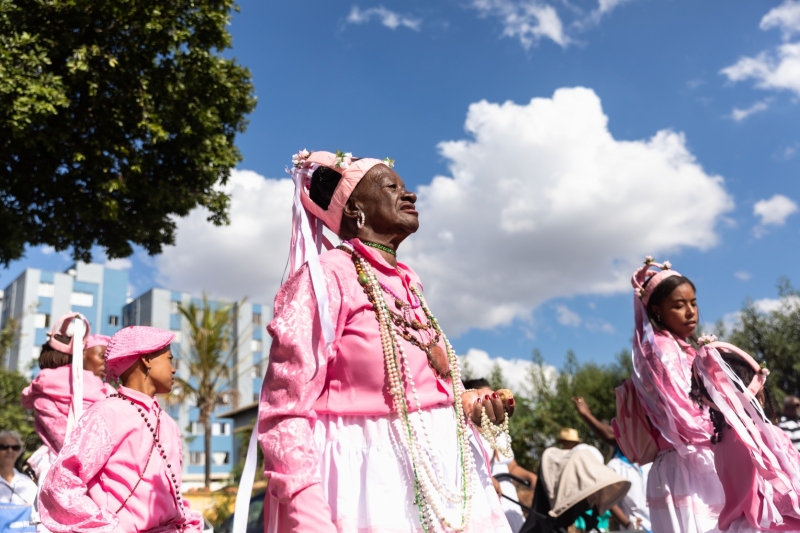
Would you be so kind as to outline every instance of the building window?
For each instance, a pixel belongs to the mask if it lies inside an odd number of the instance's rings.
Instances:
[[[262,341],[257,339],[252,339],[251,342],[251,351],[254,352],[261,352],[262,350]]]
[[[55,291],[53,283],[40,283],[38,287],[38,296],[43,297],[53,297]]]
[[[205,452],[190,452],[190,465],[205,465]]]
[[[261,313],[253,313],[252,316],[252,321],[253,325],[261,325]]]
[[[231,395],[229,392],[225,392],[221,393],[217,400],[217,405],[230,405],[232,400]]]
[[[253,402],[259,402],[260,400],[260,392],[254,392],[253,395]]]
[[[108,321],[109,325],[116,326],[120,325],[119,324],[119,316],[115,315],[110,315]]]
[[[94,294],[87,292],[76,292],[71,293],[70,302],[72,306],[88,307],[92,307],[94,302]]]
[[[190,422],[189,427],[189,433],[193,435],[203,435],[204,433],[204,426],[201,422],[193,421],[195,422]]]
[[[252,378],[261,378],[262,376],[262,368],[260,363],[257,363],[253,365],[252,370]]]
[[[175,336],[172,342],[177,343],[181,343],[181,331],[179,330],[171,330],[171,334],[172,332]]]
[[[219,466],[229,464],[229,452],[212,452],[212,465]]]
[[[173,314],[179,314],[179,308],[180,302],[178,301],[171,301],[170,304],[170,313]]]
[[[230,435],[230,423],[222,423],[216,422],[212,424],[212,436],[226,436]]]
[[[37,313],[34,318],[35,328],[46,328],[50,326],[50,315],[42,313]]]

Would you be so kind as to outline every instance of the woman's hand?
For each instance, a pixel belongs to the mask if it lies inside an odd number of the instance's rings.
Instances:
[[[462,406],[465,412],[469,417],[473,424],[480,426],[482,410],[485,407],[488,418],[493,424],[498,425],[502,423],[504,419],[504,412],[508,413],[509,418],[513,415],[515,405],[513,394],[509,389],[501,389],[497,391],[491,391],[488,389],[482,389],[479,391],[469,391],[462,394]]]

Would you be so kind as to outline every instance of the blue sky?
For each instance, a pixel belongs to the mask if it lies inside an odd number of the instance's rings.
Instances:
[[[231,26],[235,46],[229,54],[251,69],[259,100],[247,132],[236,141],[245,157],[229,186],[234,198],[234,227],[222,232],[204,227],[200,212],[179,223],[178,245],[156,259],[138,253],[129,260],[133,295],[155,285],[233,298],[248,294],[254,300],[269,300],[282,274],[288,247],[285,167],[297,149],[350,151],[359,156],[393,157],[406,183],[421,191],[421,233],[409,240],[406,258],[422,275],[435,314],[441,314],[459,353],[478,348],[495,357],[527,359],[538,346],[548,362],[559,366],[567,349],[574,349],[581,360],[607,361],[628,344],[632,323],[631,297],[625,279],[646,253],[667,260],[697,283],[703,320],[712,322],[739,309],[745,299],[776,298],[776,279],[785,275],[797,282],[800,185],[800,64],[800,2],[698,2],[686,0],[519,1],[505,0],[342,2],[268,2],[243,0]],[[5,286],[27,266],[62,269],[69,258],[45,249],[34,249],[0,274],[0,286]]]

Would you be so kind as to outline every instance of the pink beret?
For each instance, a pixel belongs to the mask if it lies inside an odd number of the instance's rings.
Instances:
[[[131,326],[122,329],[110,338],[105,356],[108,375],[113,379],[118,379],[129,368],[144,355],[156,352],[168,346],[175,337],[174,333],[156,328],[145,326]]]
[[[107,346],[110,340],[109,336],[98,334],[94,334],[87,337],[85,342],[84,351],[94,347],[99,346]]]

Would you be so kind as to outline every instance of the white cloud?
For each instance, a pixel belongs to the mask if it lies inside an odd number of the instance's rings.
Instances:
[[[118,270],[129,270],[132,266],[132,261],[127,258],[117,258],[115,259],[106,259],[104,266],[111,269]]]
[[[580,326],[582,322],[581,318],[578,314],[571,310],[565,305],[556,305],[555,308],[556,308],[557,318],[558,323],[564,326],[575,327]]]
[[[465,355],[459,357],[462,364],[468,363],[473,373],[473,378],[488,378],[496,362],[502,371],[505,382],[509,389],[517,395],[529,395],[531,386],[530,375],[531,371],[536,368],[532,361],[520,359],[506,359],[498,357],[492,358],[486,351],[470,348]],[[557,373],[555,367],[544,365],[544,369],[548,377],[554,377]]]
[[[55,248],[49,245],[46,245],[41,248],[41,253],[44,255],[51,255],[55,252]]]
[[[528,49],[545,37],[563,47],[569,46],[570,40],[565,33],[563,24],[555,8],[537,0],[473,0],[471,5],[480,12],[482,16],[491,16],[501,20],[503,27],[503,36],[518,39],[524,48]]]
[[[786,305],[796,307],[800,306],[800,298],[792,296],[784,299],[778,298],[763,298],[752,302],[755,309],[761,313],[768,314],[779,310]],[[728,333],[741,326],[741,312],[738,311],[725,314],[722,318],[723,325]]]
[[[793,33],[800,33],[800,0],[785,0],[781,5],[769,11],[762,19],[759,26],[763,30],[768,30],[777,27],[781,29],[785,40],[790,39]]]
[[[552,98],[535,98],[526,104],[478,102],[470,106],[465,126],[472,139],[440,143],[440,151],[449,161],[451,177],[439,176],[418,191],[421,229],[401,251],[423,278],[434,312],[452,335],[474,327],[490,328],[530,317],[531,310],[551,298],[587,294],[610,294],[630,290],[629,277],[646,253],[660,257],[687,247],[706,249],[717,243],[716,226],[722,215],[734,206],[720,176],[707,175],[687,148],[684,135],[665,129],[646,140],[622,141],[611,137],[599,97],[590,89],[574,88],[557,90]],[[449,239],[439,237],[445,231]]]
[[[169,288],[197,294],[207,291],[214,296],[237,300],[247,295],[251,301],[271,305],[280,283],[288,256],[290,238],[292,201],[294,188],[290,179],[267,179],[252,171],[233,170],[225,189],[231,196],[230,225],[218,227],[212,225],[206,220],[208,213],[199,207],[184,218],[177,221],[178,227],[175,246],[165,248],[162,254],[155,259],[159,282]]]
[[[732,109],[731,118],[736,121],[739,122],[752,115],[767,110],[772,100],[771,97],[757,102],[748,108],[742,109],[736,108]]]
[[[415,31],[419,31],[423,20],[405,15],[401,15],[382,6],[362,10],[357,6],[353,6],[346,20],[349,24],[363,24],[375,19],[379,20],[382,25],[395,31],[399,27],[404,27]]]
[[[721,74],[727,76],[729,80],[735,82],[753,79],[757,88],[772,90],[788,90],[800,95],[800,42],[786,42],[778,46],[773,52],[763,51],[754,57],[742,57],[737,63],[721,70]],[[785,0],[781,5],[771,10],[762,18],[760,25],[761,30],[768,30],[776,27],[781,29],[785,41],[789,40],[793,33],[800,33],[800,0]]]
[[[751,279],[752,275],[748,272],[744,271],[738,271],[734,273],[734,277],[742,281],[746,281]]]
[[[759,224],[753,229],[757,237],[763,236],[767,226],[780,226],[785,225],[787,218],[798,211],[798,205],[788,197],[778,194],[768,199],[760,200],[754,204],[753,212],[760,220]]]

